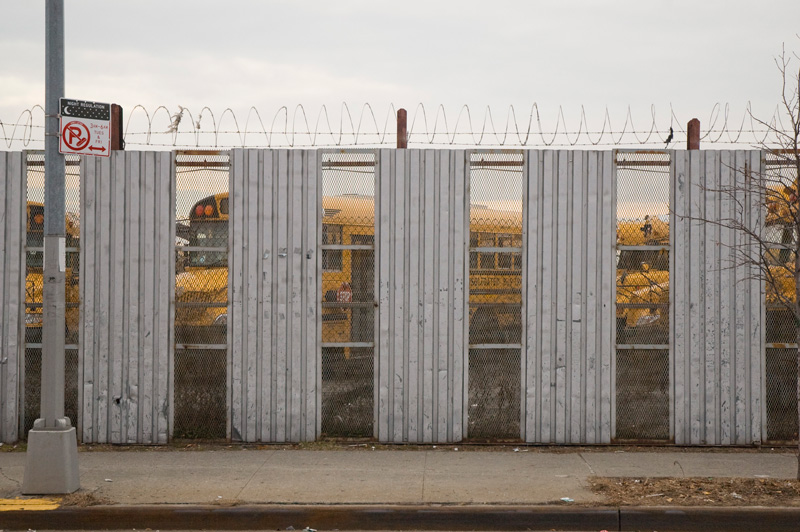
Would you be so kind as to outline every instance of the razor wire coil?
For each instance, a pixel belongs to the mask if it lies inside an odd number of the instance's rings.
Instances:
[[[187,107],[178,105],[173,111],[162,104],[151,111],[139,103],[126,112],[123,134],[127,146],[163,148],[195,148],[222,149],[240,147],[259,148],[342,147],[390,146],[396,143],[396,107],[391,103],[382,121],[371,104],[364,104],[356,114],[346,103],[342,103],[338,117],[333,117],[324,104],[313,120],[303,105],[280,107],[267,122],[257,107],[249,107],[244,119],[228,106],[219,115],[206,105],[196,115]],[[503,123],[489,105],[484,108],[481,120],[469,105],[462,105],[456,113],[448,112],[444,105],[437,105],[433,113],[421,103],[415,106],[408,121],[408,144],[423,147],[529,147],[670,146],[664,140],[670,128],[675,132],[674,147],[688,132],[670,105],[668,123],[657,119],[655,106],[651,106],[644,126],[637,127],[630,105],[619,128],[615,126],[607,106],[600,127],[590,127],[585,107],[581,105],[576,127],[569,127],[563,107],[559,106],[554,122],[544,123],[538,104],[533,104],[525,118],[519,117],[514,106],[509,106]],[[740,119],[734,116],[729,105],[715,104],[701,133],[701,141],[710,144],[760,146],[780,143],[778,138],[789,131],[777,107],[767,120],[755,117],[749,103]],[[44,143],[44,108],[36,105],[21,112],[16,122],[4,122],[0,116],[0,135],[7,149],[36,147]]]

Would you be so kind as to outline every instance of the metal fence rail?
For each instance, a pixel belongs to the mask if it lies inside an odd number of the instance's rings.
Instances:
[[[66,322],[67,398],[83,442],[162,443],[181,437],[256,442],[310,441],[325,437],[365,438],[388,442],[456,442],[465,439],[581,444],[652,440],[689,445],[740,445],[797,439],[791,328],[749,266],[731,265],[731,249],[755,244],[713,220],[736,216],[755,230],[769,229],[761,202],[745,187],[744,173],[764,171],[765,155],[757,151],[683,151],[267,150],[234,150],[230,152],[115,153],[108,159],[82,159],[73,180],[76,231],[70,268],[77,285],[78,324]],[[2,253],[0,260],[0,438],[15,442],[38,413],[36,235],[26,197],[35,203],[36,182],[25,154],[0,153]],[[783,236],[767,252],[780,262],[789,246]],[[741,188],[737,202],[719,192],[730,184]]]

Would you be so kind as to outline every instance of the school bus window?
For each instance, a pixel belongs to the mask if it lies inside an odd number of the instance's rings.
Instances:
[[[522,270],[522,254],[518,252],[512,254],[513,258],[513,270]],[[513,247],[522,248],[522,234],[516,234],[518,235],[513,235],[512,244]]]
[[[211,221],[199,222],[195,221],[192,224],[193,231],[189,239],[189,246],[227,248],[227,244],[228,240],[227,236],[228,226],[227,221]],[[198,267],[227,266],[227,251],[194,251],[189,253],[189,266]]]
[[[480,253],[479,258],[479,268],[482,269],[491,270],[495,269],[495,253]],[[495,233],[479,233],[479,247],[495,247]]]
[[[511,269],[513,262],[512,257],[512,253],[498,253],[498,269]],[[512,235],[501,235],[503,234],[497,236],[497,247],[512,247],[513,243]]]
[[[342,259],[343,250],[336,250],[322,249],[322,265],[323,271],[342,271],[343,260]],[[322,234],[322,245],[341,245],[343,242],[343,229],[341,225],[334,225],[324,224]]]
[[[26,266],[30,268],[43,268],[43,253],[41,250],[35,251],[29,251],[26,252]],[[43,248],[43,233],[39,232],[28,232],[26,235],[26,246],[29,248]]]

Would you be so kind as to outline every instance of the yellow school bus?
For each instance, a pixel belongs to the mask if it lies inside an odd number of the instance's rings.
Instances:
[[[798,204],[798,195],[794,186],[778,186],[769,190],[766,195],[766,213],[763,237],[767,248],[764,253],[766,280],[766,343],[793,343],[797,341],[793,306],[796,301],[795,267],[796,263],[795,251],[797,242],[796,223]]]
[[[522,212],[496,209],[474,203],[470,208],[469,278],[470,288],[470,317],[469,344],[517,344],[521,342],[521,284],[522,262]]]
[[[618,252],[617,277],[617,323],[618,343],[667,344],[669,331],[668,307],[669,301],[669,231],[668,224],[662,221],[645,219],[618,223],[618,246],[650,246],[641,250],[623,249]],[[766,279],[766,342],[771,343],[793,343],[797,340],[794,324],[794,311],[790,308],[796,301],[794,273],[795,269],[795,217],[797,213],[798,197],[793,187],[780,186],[766,191],[766,213],[763,236],[765,245],[762,274]],[[645,230],[647,222],[652,225]],[[662,250],[653,247],[664,246]]]
[[[374,336],[374,197],[360,195],[324,196],[321,240],[322,286],[322,339],[324,343],[373,342]],[[517,343],[521,341],[520,315],[522,258],[520,253],[522,212],[505,211],[474,205],[470,210],[470,247],[477,250],[470,252],[470,313],[474,322],[469,343]],[[176,342],[182,344],[224,344],[226,340],[227,312],[227,252],[207,248],[226,248],[229,216],[227,192],[200,199],[192,208],[187,225],[181,230],[191,249],[181,261],[183,271],[176,276]],[[349,358],[352,350],[344,347],[344,357]]]
[[[657,217],[646,216],[642,219],[620,221],[617,225],[617,246],[616,299],[617,343],[660,344],[668,344],[669,325],[669,224]]]
[[[43,203],[28,201],[26,207],[26,277],[25,294],[26,312],[25,316],[26,330],[26,343],[42,343],[43,291],[43,245],[44,208]],[[79,313],[78,258],[76,251],[67,251],[67,267],[65,277],[65,295],[66,301],[65,318],[66,343],[76,343],[78,339]],[[68,213],[66,217],[66,249],[78,247],[79,235],[79,223],[74,215]]]
[[[180,260],[182,272],[176,276],[176,310],[175,320],[176,342],[182,344],[225,344],[227,327],[227,256],[229,214],[228,213],[228,193],[221,193],[201,199],[193,206],[189,214],[188,225],[180,224],[178,236],[187,240],[190,248]]]

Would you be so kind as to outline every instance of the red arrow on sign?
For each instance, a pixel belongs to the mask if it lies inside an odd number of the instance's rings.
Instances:
[[[98,151],[105,151],[105,147],[96,147],[92,146],[88,148],[89,150]]]

